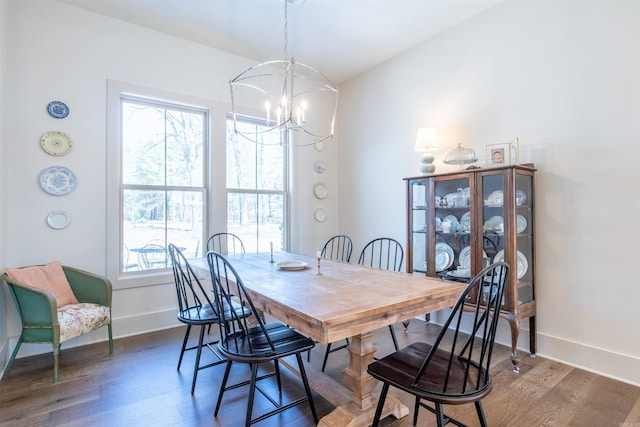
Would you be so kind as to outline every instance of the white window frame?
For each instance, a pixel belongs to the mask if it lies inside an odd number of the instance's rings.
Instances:
[[[122,288],[129,288],[169,283],[173,281],[172,269],[160,270],[146,270],[131,272],[121,272],[123,224],[122,211],[122,159],[121,100],[125,98],[154,100],[169,106],[187,107],[205,111],[207,129],[204,144],[205,193],[203,225],[205,236],[209,234],[212,222],[220,215],[212,211],[212,193],[225,194],[224,177],[220,182],[220,174],[212,175],[211,159],[213,150],[218,156],[221,150],[213,148],[212,141],[217,140],[221,142],[223,156],[226,143],[225,129],[226,113],[228,108],[205,99],[177,94],[146,87],[109,80],[107,87],[107,168],[106,259],[107,275],[111,280],[115,289]],[[217,190],[212,190],[215,181]],[[219,118],[214,120],[214,112]]]

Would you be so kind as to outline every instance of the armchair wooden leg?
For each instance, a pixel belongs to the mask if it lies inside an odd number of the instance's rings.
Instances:
[[[59,343],[57,346],[54,342],[53,347],[54,367],[54,375],[53,382],[56,383],[58,382],[59,374],[59,367],[58,369],[59,363],[59,357],[60,347]]]
[[[21,346],[22,342],[22,332],[21,334],[14,349],[6,367],[4,373],[8,373],[11,369],[16,356]]]
[[[110,322],[108,325],[108,331],[109,349],[109,353],[112,354],[113,352],[113,343],[112,330],[112,326]]]

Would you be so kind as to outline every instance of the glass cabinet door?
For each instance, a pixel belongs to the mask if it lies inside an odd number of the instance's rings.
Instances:
[[[410,185],[410,198],[411,219],[410,230],[411,228],[410,244],[412,249],[411,266],[412,273],[426,274],[426,253],[427,231],[427,201],[426,203],[427,184],[426,180],[413,180]]]
[[[533,240],[534,220],[533,214],[534,210],[533,201],[533,176],[528,174],[520,173],[515,174],[515,218],[517,258],[516,262],[517,268],[517,300],[513,302],[518,305],[534,301],[534,290],[533,286],[534,280],[534,270],[533,266],[534,256]]]
[[[510,262],[508,253],[505,260],[505,241],[504,237],[509,225],[508,216],[508,212],[505,208],[507,201],[505,187],[505,174],[501,172],[482,175],[481,187],[483,200],[481,213],[482,233],[483,265],[488,265],[494,262],[503,261]],[[505,296],[508,297],[509,292],[508,285],[505,289]],[[487,299],[488,295],[483,294],[483,298]],[[490,286],[484,287],[488,290]],[[502,303],[504,306],[505,297]]]
[[[450,177],[446,179],[434,179],[434,201],[435,215],[431,216],[433,222],[431,225],[435,231],[435,238],[431,241],[436,244],[433,249],[433,262],[428,264],[433,266],[432,275],[448,280],[468,282],[473,272],[472,233],[475,226],[472,213],[471,202],[473,195],[470,190],[470,174],[459,177]]]

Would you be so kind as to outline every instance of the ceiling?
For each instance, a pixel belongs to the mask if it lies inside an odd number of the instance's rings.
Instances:
[[[499,3],[504,0],[288,0],[288,56],[319,70],[336,83],[344,81],[378,64]],[[267,60],[284,59],[285,33],[284,0],[59,0],[58,1],[206,45],[261,62]]]

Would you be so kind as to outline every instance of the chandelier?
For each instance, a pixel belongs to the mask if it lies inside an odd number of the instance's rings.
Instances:
[[[238,117],[256,117],[265,123],[259,128],[258,133],[278,131],[283,132],[294,131],[283,138],[291,145],[300,146],[311,145],[333,137],[338,97],[338,89],[324,74],[313,68],[288,57],[288,18],[287,5],[290,0],[284,0],[284,60],[274,60],[251,66],[229,81],[232,107],[232,117],[235,133],[257,143],[261,143],[262,139],[258,138],[255,127],[249,130],[238,124]]]

